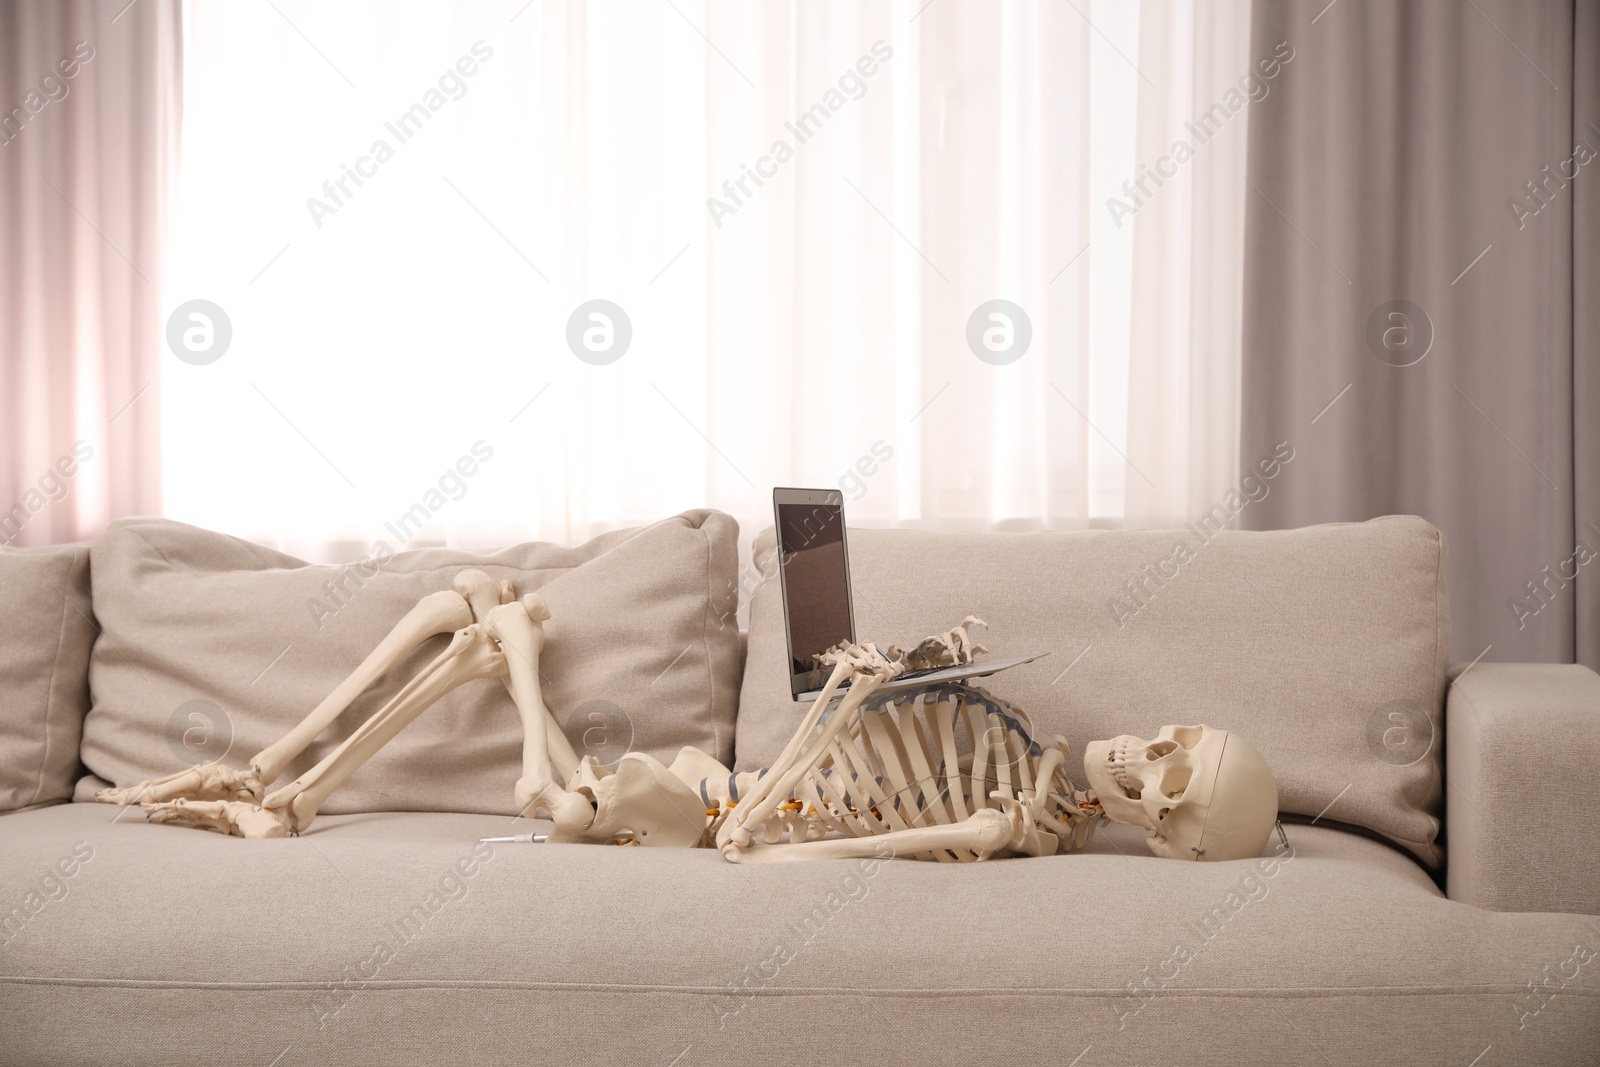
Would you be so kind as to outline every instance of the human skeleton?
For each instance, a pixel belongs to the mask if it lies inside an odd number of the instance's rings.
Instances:
[[[969,662],[985,650],[971,641],[975,617],[906,651],[842,643],[817,658],[831,676],[778,760],[768,770],[735,774],[701,750],[686,746],[669,766],[644,753],[626,753],[611,772],[592,756],[580,759],[543,702],[538,667],[549,610],[538,593],[516,598],[512,584],[471,569],[458,574],[450,589],[425,596],[342,683],[287,735],[254,757],[245,771],[209,763],[127,788],[103,790],[97,798],[115,804],[141,803],[149,817],[255,839],[296,835],[308,828],[329,794],[442,695],[474,679],[500,678],[517,707],[524,729],[523,772],[513,794],[519,815],[548,814],[554,825],[547,841],[717,848],[732,862],[881,855],[886,844],[895,855],[949,862],[1016,854],[1047,855],[1081,846],[1105,816],[1095,793],[1075,789],[1065,770],[1069,746],[1060,736],[1047,746],[1034,739],[1023,712],[975,687],[944,684],[874,696],[879,686],[909,670]],[[266,791],[292,761],[367,689],[427,640],[453,632],[447,648],[323,760],[286,787]],[[1107,742],[1125,762],[1130,737]],[[1106,788],[1136,799],[1137,791],[1106,779]],[[1108,756],[1103,775],[1125,771]]]

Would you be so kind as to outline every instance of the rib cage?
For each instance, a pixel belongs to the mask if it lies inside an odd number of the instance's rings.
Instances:
[[[981,808],[1020,807],[1027,824],[1015,851],[1036,855],[1065,851],[1083,845],[1100,819],[1100,805],[1088,794],[1075,788],[1060,762],[1042,760],[1048,749],[1034,738],[1024,711],[974,685],[944,684],[872,696],[856,710],[846,731],[831,742],[763,825],[751,828],[759,842],[767,844],[813,842],[834,833],[848,837],[876,836],[893,831],[960,822]],[[942,849],[909,854],[918,859],[966,863],[983,857],[971,849]],[[807,745],[824,731],[837,707],[825,714],[807,739]],[[1047,782],[1038,782],[1042,761],[1052,765]],[[1066,742],[1058,737],[1052,746],[1066,756]]]

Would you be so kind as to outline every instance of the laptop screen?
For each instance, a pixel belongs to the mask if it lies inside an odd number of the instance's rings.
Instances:
[[[818,500],[803,502],[777,501],[776,509],[779,557],[788,632],[792,681],[800,685],[800,675],[810,676],[796,692],[820,687],[827,674],[816,670],[812,657],[839,643],[854,640],[841,494],[830,493]]]

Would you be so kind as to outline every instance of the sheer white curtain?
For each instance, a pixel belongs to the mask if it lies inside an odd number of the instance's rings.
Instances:
[[[0,545],[44,545],[92,538],[114,517],[155,512],[161,505],[159,458],[160,272],[166,227],[161,193],[177,162],[179,5],[158,0],[131,9],[112,0],[65,0],[47,5],[0,3],[0,433]]]
[[[1238,321],[1245,113],[1134,206],[1133,182],[1248,67],[1248,4],[916,1],[848,4],[641,0],[629,2],[246,4],[191,0],[186,7],[183,172],[166,309],[205,299],[227,314],[232,340],[214,362],[164,361],[164,508],[169,515],[323,557],[347,557],[372,544],[566,540],[708,504],[735,514],[749,536],[769,521],[772,485],[842,485],[853,524],[1018,528],[1177,524],[1208,506],[1236,480]],[[576,325],[608,354],[569,346],[569,319],[593,299],[622,308],[632,340],[611,363],[624,324],[608,308]]]

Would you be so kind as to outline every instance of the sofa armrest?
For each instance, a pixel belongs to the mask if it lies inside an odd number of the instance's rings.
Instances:
[[[1600,675],[1581,665],[1483,663],[1469,668],[1452,681],[1447,692],[1445,721],[1447,869],[1448,897],[1484,909],[1519,912],[1542,911],[1600,914]]]

